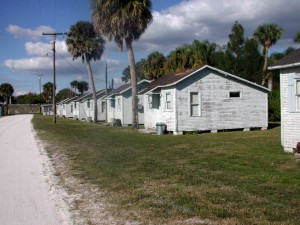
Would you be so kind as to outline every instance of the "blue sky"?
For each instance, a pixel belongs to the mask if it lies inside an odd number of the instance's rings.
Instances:
[[[282,37],[275,46],[270,49],[274,51],[283,51],[289,46],[300,47],[293,42],[293,38],[300,29],[299,23],[300,17],[298,10],[300,6],[299,0],[291,0],[287,1],[277,0],[190,0],[183,1],[178,0],[152,0],[153,21],[140,40],[134,43],[136,61],[154,51],[160,51],[166,55],[181,44],[190,43],[194,40],[208,40],[222,45],[226,43],[233,24],[236,20],[242,24],[245,30],[245,35],[250,37],[257,26],[263,23],[275,23],[282,27],[285,31]],[[48,31],[67,32],[70,26],[80,20],[91,20],[90,1],[76,0],[29,0],[25,1],[17,0],[0,0],[1,5],[0,12],[0,27],[1,31],[0,40],[0,84],[6,82],[11,83],[15,90],[15,95],[31,92],[39,92],[39,75],[42,74],[42,84],[52,80],[52,53],[50,49],[51,37],[47,37],[40,34]],[[101,61],[93,62],[92,67],[94,74],[97,89],[104,87],[105,66],[106,62],[108,66],[108,80],[114,79],[115,87],[121,84],[122,71],[128,64],[126,52],[119,52],[114,42],[106,42],[106,48]],[[56,57],[57,89],[67,88],[72,80],[88,80],[86,68],[79,60],[73,61],[67,52],[63,36],[57,38]]]

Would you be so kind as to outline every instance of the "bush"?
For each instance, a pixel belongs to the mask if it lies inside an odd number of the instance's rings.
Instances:
[[[270,94],[269,92],[268,101],[268,106],[269,108],[268,113],[269,117],[269,121],[280,121],[281,112],[280,107],[280,89],[278,88],[276,89],[274,89]]]

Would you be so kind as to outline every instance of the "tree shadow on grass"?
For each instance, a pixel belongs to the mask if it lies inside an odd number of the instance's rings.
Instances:
[[[273,129],[280,126],[281,125],[280,122],[269,122],[268,125],[268,129]]]

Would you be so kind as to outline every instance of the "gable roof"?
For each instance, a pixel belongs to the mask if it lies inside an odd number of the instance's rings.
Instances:
[[[113,90],[109,93],[108,93],[106,97],[109,97],[116,94],[121,94],[125,92],[126,91],[131,89],[131,83],[127,83],[123,85],[118,88]],[[144,79],[142,80],[138,82],[137,81],[137,85],[138,85],[144,82],[150,83],[150,81]]]
[[[101,90],[96,91],[96,99],[99,95],[103,94],[105,94],[105,89],[101,89]],[[88,100],[93,98],[93,96],[91,92],[86,99],[88,99]],[[105,95],[101,96],[103,97]]]
[[[180,82],[184,80],[198,72],[206,69],[210,69],[224,75],[224,76],[233,78],[261,89],[265,91],[270,91],[269,89],[262,86],[249,81],[231,74],[213,67],[207,65],[200,68],[194,69],[190,69],[183,72],[176,73],[170,74],[165,75],[158,78],[151,83],[147,85],[145,89],[138,93],[139,95],[154,91],[156,89],[164,87],[169,87],[175,85]]]
[[[285,56],[281,59],[276,62],[269,67],[267,68],[271,70],[274,69],[289,68],[291,67],[300,66],[300,49],[298,49]]]
[[[76,100],[78,97],[79,96],[75,96],[71,98],[68,98],[65,102],[64,100],[63,104],[67,104],[71,102]]]
[[[83,100],[87,98],[92,94],[90,93],[90,92],[83,95],[78,97],[75,101],[78,102]]]
[[[57,103],[57,105],[62,104],[68,100],[69,100],[69,98],[65,98],[67,99],[64,99]]]

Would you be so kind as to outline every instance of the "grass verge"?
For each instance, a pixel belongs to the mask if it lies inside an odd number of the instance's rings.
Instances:
[[[167,135],[161,136],[140,134],[126,127],[108,127],[91,123],[82,123],[74,120],[58,119],[57,124],[53,124],[50,117],[35,115],[33,121],[34,127],[37,131],[39,138],[48,144],[47,150],[50,157],[56,154],[63,154],[70,163],[70,173],[85,182],[98,186],[107,193],[107,198],[110,203],[117,205],[118,209],[113,212],[119,217],[126,215],[140,215],[136,219],[145,224],[200,224],[212,222],[218,224],[299,224],[300,218],[300,166],[293,160],[293,155],[284,153],[280,144],[280,127],[264,131],[211,133],[179,136]]]

